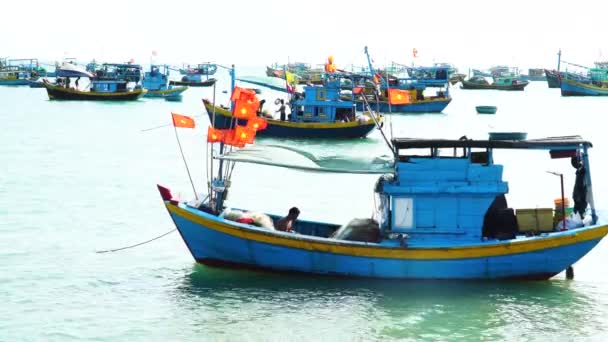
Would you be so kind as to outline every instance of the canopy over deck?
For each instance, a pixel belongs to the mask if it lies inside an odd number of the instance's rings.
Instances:
[[[548,150],[557,149],[575,149],[581,146],[592,147],[592,143],[579,136],[564,136],[560,137],[551,137],[539,139],[517,140],[483,140],[461,139],[457,140],[441,139],[426,139],[404,138],[396,138],[391,141],[397,150],[404,149],[431,148],[481,148],[504,149],[544,149]]]

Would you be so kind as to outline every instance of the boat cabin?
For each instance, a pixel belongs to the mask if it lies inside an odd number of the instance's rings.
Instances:
[[[344,82],[343,77],[335,75],[326,77],[325,86],[303,86],[304,94],[296,94],[290,104],[293,111],[289,121],[298,122],[309,122],[330,123],[338,121],[351,121],[355,120],[355,109],[351,94],[348,98],[341,94],[342,85]]]
[[[135,64],[118,64],[104,63],[95,72],[95,77],[92,79],[90,87],[92,92],[109,93],[124,92],[129,91],[129,83],[135,83],[134,89],[140,86],[138,84],[142,78],[142,66]]]
[[[143,88],[150,90],[163,90],[167,89],[169,80],[168,78],[169,72],[168,66],[164,65],[150,65],[150,71],[145,72],[144,77],[142,83]]]
[[[398,155],[394,174],[380,176],[375,188],[378,221],[384,236],[399,234],[407,239],[409,244],[439,244],[448,242],[465,244],[489,239],[511,239],[525,231],[531,231],[530,227],[519,227],[513,209],[508,207],[504,195],[508,194],[508,183],[503,180],[503,166],[493,163],[493,149],[509,149],[548,150],[552,158],[576,158],[584,172],[576,172],[578,184],[586,184],[586,188],[578,190],[589,194],[593,220],[596,221],[595,210],[593,206],[587,149],[591,144],[577,136],[536,140],[451,140],[394,139],[393,143]],[[584,212],[587,205],[586,198],[574,204]]]

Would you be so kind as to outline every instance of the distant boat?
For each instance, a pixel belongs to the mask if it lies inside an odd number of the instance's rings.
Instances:
[[[470,89],[485,90],[489,89],[502,90],[509,90],[522,91],[530,83],[527,81],[523,81],[516,77],[499,77],[495,78],[493,83],[489,83],[484,77],[476,76],[466,80],[461,81],[461,89]]]
[[[545,81],[546,79],[545,71],[546,70],[542,69],[530,68],[532,69],[528,69],[528,74],[526,75],[520,75],[520,79],[527,81]]]
[[[169,70],[168,66],[152,65],[150,67],[150,71],[145,72],[142,83],[142,87],[148,91],[144,95],[144,97],[170,98],[174,97],[177,99],[184,91],[189,88],[185,86],[175,87],[168,82]]]
[[[495,106],[476,106],[476,109],[477,113],[482,114],[495,114],[497,111],[497,107]]]
[[[135,100],[148,92],[139,85],[142,77],[141,66],[136,64],[125,64],[105,63],[96,70],[91,79],[90,85],[86,88],[71,88],[77,84],[78,79],[72,83],[70,77],[57,77],[57,82],[53,84],[44,79],[44,85],[50,99],[69,100],[109,100],[113,101],[130,100]]]
[[[10,59],[2,58],[0,61],[0,85],[9,85],[13,86],[28,85],[32,82],[38,80],[41,73],[47,73],[44,69],[39,67],[37,59]]]
[[[266,75],[270,77],[275,77],[285,79],[285,70],[294,74],[299,78],[297,80],[298,84],[307,84],[320,85],[323,83],[323,79],[324,71],[321,69],[313,69],[309,64],[303,63],[298,62],[285,65],[281,65],[275,64],[272,66],[266,66]]]
[[[206,87],[211,86],[216,82],[215,78],[209,78],[209,76],[214,75],[218,68],[216,64],[206,63],[202,63],[204,64],[199,64],[194,67],[188,66],[179,70],[180,74],[184,76],[179,80],[172,80],[168,83],[171,85],[175,85],[197,87]]]
[[[214,85],[216,81],[216,79],[215,78],[211,78],[206,80],[201,81],[191,80],[185,76],[184,76],[181,81],[177,81],[173,80],[169,81],[169,84],[172,85],[188,86],[195,87],[209,87]]]
[[[197,64],[196,66],[192,67],[189,65],[181,69],[179,69],[180,74],[189,76],[196,75],[210,76],[215,74],[218,68],[216,64],[208,63],[203,63],[201,64]]]
[[[558,71],[554,70],[549,70],[545,69],[546,80],[549,88],[560,88],[560,75]]]
[[[366,93],[371,107],[381,112],[406,113],[437,113],[441,112],[448,106],[452,99],[448,87],[449,81],[448,77],[449,73],[449,68],[445,66],[435,66],[431,67],[411,67],[407,68],[408,77],[403,77],[392,79],[388,78],[388,85],[384,77],[380,87],[380,95],[377,101],[375,95],[370,91],[369,84],[369,78],[372,76],[367,76]],[[409,92],[409,103],[394,105],[396,104],[389,105],[388,96],[388,88],[403,90]],[[440,88],[435,93],[429,94],[426,93],[428,88]],[[357,110],[364,110],[362,101],[357,101]]]

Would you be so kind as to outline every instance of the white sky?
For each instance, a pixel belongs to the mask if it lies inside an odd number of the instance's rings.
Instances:
[[[606,36],[608,21],[608,0],[548,1],[521,0],[501,1],[388,0],[354,1],[323,0],[217,1],[131,1],[105,0],[101,1],[29,0],[26,4],[16,1],[2,3],[0,26],[0,56],[15,58],[35,57],[45,61],[60,60],[64,57],[76,57],[82,63],[94,58],[103,62],[125,62],[132,58],[139,63],[147,64],[154,49],[158,54],[157,61],[174,64],[204,62],[208,61],[246,66],[261,66],[275,62],[300,61],[322,64],[329,55],[333,55],[338,66],[366,63],[362,48],[367,44],[377,64],[395,62],[412,64],[412,48],[418,49],[417,65],[435,62],[450,62],[459,67],[488,67],[492,65],[505,64],[522,68],[539,67],[555,68],[557,62],[556,53],[561,47],[563,60],[586,65],[600,59],[608,60],[608,40]]]

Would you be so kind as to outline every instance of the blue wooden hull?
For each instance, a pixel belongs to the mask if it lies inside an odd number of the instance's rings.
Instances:
[[[547,279],[561,272],[581,258],[593,248],[608,231],[608,226],[597,226],[556,233],[552,238],[544,237],[526,238],[522,241],[485,242],[467,246],[421,247],[404,247],[343,241],[273,231],[224,220],[198,210],[165,202],[171,216],[180,234],[195,260],[200,263],[210,265],[235,266],[317,274],[377,278],[410,279],[501,279],[506,278],[529,279]]]
[[[443,111],[448,105],[451,101],[451,98],[436,100],[438,99],[416,102],[412,103],[403,105],[390,105],[390,112],[399,113],[438,113]],[[389,106],[388,102],[379,102],[378,104],[374,103],[370,103],[371,108],[374,110],[379,110],[380,112],[389,113]],[[365,110],[362,102],[356,102],[356,108],[359,112]]]
[[[365,123],[352,122],[346,123],[299,123],[275,120],[267,120],[268,124],[266,129],[258,131],[257,136],[289,138],[319,138],[323,139],[346,138],[365,138],[376,126],[372,120]],[[216,114],[214,127],[220,129],[227,129],[232,127],[233,119],[227,111],[223,109],[216,108]],[[213,122],[213,114],[211,107],[206,107],[210,122]],[[246,125],[247,121],[241,119],[237,121],[241,125]]]
[[[561,79],[561,92],[562,96],[608,96],[608,88],[604,88],[595,86],[588,84],[566,79]]]

